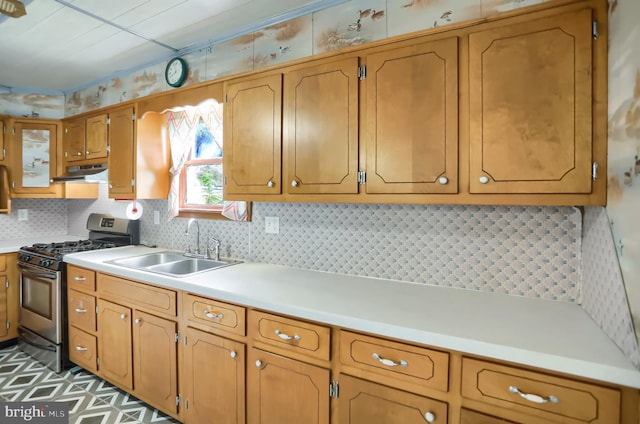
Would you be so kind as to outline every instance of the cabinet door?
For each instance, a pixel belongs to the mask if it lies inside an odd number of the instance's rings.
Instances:
[[[144,400],[163,410],[177,413],[176,399],[177,395],[177,323],[139,311],[134,311],[133,340],[133,364],[135,388],[134,393]]]
[[[108,117],[107,114],[102,114],[97,116],[88,118],[86,120],[86,132],[85,157],[87,159],[107,158],[107,142],[108,130],[107,121]]]
[[[285,75],[285,131],[286,177],[283,183],[287,185],[286,191],[291,194],[310,193],[358,193],[357,173],[358,165],[358,58],[351,58],[343,60],[301,69]]]
[[[134,111],[132,107],[128,107],[108,113],[109,117],[108,143],[110,147],[110,151],[108,163],[109,170],[109,197],[115,198],[122,197],[126,197],[131,198],[135,196],[134,165]]]
[[[28,194],[32,195],[45,194],[55,194],[55,188],[49,183],[56,171],[56,158],[57,134],[58,128],[57,124],[21,121],[15,121],[12,126],[11,150],[12,164],[11,168],[12,192],[18,194]]]
[[[366,100],[364,113],[363,138],[366,145],[366,187],[367,193],[458,193],[458,38],[450,38],[377,53],[366,57],[367,76],[365,80]]]
[[[226,103],[224,110],[224,143],[223,152],[224,192],[226,199],[226,194],[279,194],[283,191],[281,187],[282,101],[282,75],[273,75],[257,79],[230,83],[225,87]]]
[[[2,163],[6,158],[5,136],[7,129],[6,123],[2,120],[0,118],[0,163]]]
[[[474,33],[469,35],[470,131],[470,192],[475,193],[591,193],[592,135],[592,17],[589,8],[579,11]]]
[[[241,424],[245,423],[245,345],[240,343],[194,329],[188,327],[186,331],[187,343],[185,347],[184,360],[185,370],[184,379],[185,423],[202,423]]]
[[[65,122],[63,132],[63,146],[64,158],[67,163],[85,159],[85,119],[79,119],[73,121]]]
[[[131,313],[130,309],[98,298],[98,343],[99,371],[101,376],[110,381],[130,390],[133,388],[132,360],[132,342]]]
[[[8,280],[6,275],[0,275],[0,334],[0,339],[6,337],[8,333],[8,289],[7,285]]]
[[[329,424],[329,391],[330,375],[329,370],[272,354],[254,348],[249,351],[249,357],[247,375],[247,395],[248,411],[247,416],[249,424],[313,423],[318,424]]]
[[[447,423],[447,404],[443,402],[421,396],[345,375],[341,375],[339,383],[340,392],[339,399],[339,423],[359,424],[363,423],[372,424],[402,424]]]

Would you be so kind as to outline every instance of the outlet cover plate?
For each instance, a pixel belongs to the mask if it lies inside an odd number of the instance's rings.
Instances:
[[[265,217],[265,232],[271,234],[278,234],[279,232],[279,218],[277,217]]]

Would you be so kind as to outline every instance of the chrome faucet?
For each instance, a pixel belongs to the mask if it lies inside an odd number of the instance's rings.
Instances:
[[[213,259],[217,261],[220,261],[220,240],[214,237],[210,237],[208,240],[205,253],[205,258],[208,259]],[[212,257],[211,252],[211,243],[213,243],[214,254]]]
[[[199,223],[198,222],[195,218],[191,218],[188,222],[185,233],[185,235],[189,235],[189,230],[192,224],[195,223],[196,225],[197,232],[196,233],[196,244],[194,252],[193,251],[194,255],[199,255],[200,235]]]

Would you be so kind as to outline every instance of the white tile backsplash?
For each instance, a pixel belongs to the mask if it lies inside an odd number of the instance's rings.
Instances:
[[[237,222],[217,220],[200,220],[201,250],[210,235],[222,241],[221,256],[343,274],[367,276],[579,303],[640,369],[640,355],[634,337],[613,244],[607,225],[606,212],[601,208],[587,208],[584,216],[577,207],[552,207],[400,205],[297,203],[273,203],[253,202],[252,222]],[[101,183],[99,200],[13,199],[11,216],[0,216],[1,239],[67,234],[86,236],[86,220],[90,212],[107,213],[112,200],[107,198],[107,185]],[[185,235],[187,218],[166,219],[167,200],[141,200],[145,213],[141,221],[141,239],[143,243],[181,251],[195,242],[195,234]],[[267,234],[264,228],[265,217],[279,217],[279,234]],[[29,210],[29,221],[18,221],[17,209]],[[160,211],[160,225],[153,224],[153,211]]]

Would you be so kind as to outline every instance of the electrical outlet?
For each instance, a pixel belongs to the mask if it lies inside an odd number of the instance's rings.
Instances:
[[[21,221],[28,221],[28,209],[18,209],[18,220]]]
[[[160,223],[160,216],[159,211],[155,210],[153,212],[153,222],[155,225],[159,225]]]
[[[278,234],[279,232],[279,218],[277,217],[265,217],[265,232],[271,234]]]

